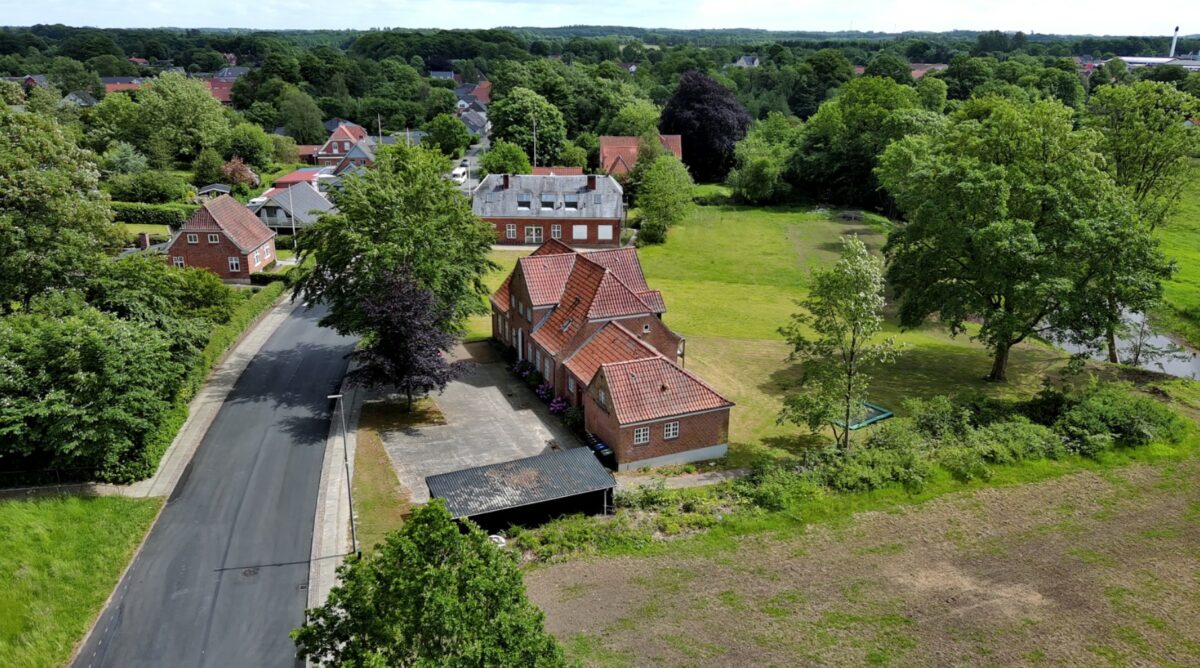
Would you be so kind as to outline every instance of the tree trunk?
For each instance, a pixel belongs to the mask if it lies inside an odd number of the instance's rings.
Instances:
[[[1108,360],[1110,363],[1119,364],[1120,362],[1117,345],[1114,325],[1109,325],[1106,329],[1106,339],[1108,350]],[[1108,300],[1110,309],[1117,310],[1116,298],[1114,295],[1109,295]]]
[[[1007,380],[1007,366],[1011,344],[1004,343],[996,348],[992,369],[990,373],[987,377],[987,380],[1001,382]]]
[[[407,404],[406,412],[411,413],[413,408],[413,394],[411,390],[406,390],[406,394]]]

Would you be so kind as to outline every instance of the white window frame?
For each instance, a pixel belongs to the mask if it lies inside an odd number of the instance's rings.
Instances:
[[[180,256],[173,256],[173,262],[174,266],[178,268],[183,268],[185,265],[185,261],[184,257]]]
[[[585,224],[576,224],[572,226],[572,240],[586,240],[588,237],[588,226]]]
[[[568,391],[572,394],[576,392],[576,383],[574,377],[568,375],[568,381],[567,385],[568,387]]]
[[[614,225],[597,225],[597,240],[602,241],[608,241],[613,240],[614,229]]]
[[[219,234],[211,233],[207,235],[207,240],[209,244],[220,244],[220,238]]]
[[[647,445],[650,441],[650,427],[638,427],[634,429],[633,444],[636,446]]]
[[[199,244],[199,239],[198,234],[192,233],[186,234],[186,240],[188,244]]]
[[[603,408],[607,408],[607,400],[605,391],[599,388],[597,398],[597,404]]]
[[[544,371],[544,376],[548,383],[552,379],[553,375],[553,368],[552,359],[549,355],[545,358]]]
[[[228,268],[231,273],[241,273],[241,258],[237,256],[228,256]]]
[[[517,228],[516,224],[508,223],[505,228],[506,233],[505,235],[507,239],[514,240],[517,238]]]
[[[548,196],[544,194],[539,197],[539,210],[553,210],[556,208],[557,198],[552,195]]]
[[[578,195],[564,195],[563,199],[564,207],[565,209],[574,210],[579,210],[579,199]]]
[[[532,203],[533,199],[531,194],[527,193],[519,193],[516,198],[517,210],[532,210]]]
[[[678,438],[680,425],[678,421],[674,421],[663,424],[663,436],[664,440],[670,440]]]
[[[255,250],[254,255],[253,254],[254,260],[254,265],[256,266],[260,264],[261,264],[261,256],[260,251]]]
[[[542,363],[541,353],[540,349],[534,351],[535,368],[540,368]]]
[[[540,244],[544,242],[543,227],[540,225],[526,225],[524,229],[526,244]]]
[[[551,224],[551,238],[556,240],[561,239],[562,235],[562,226],[559,224]]]

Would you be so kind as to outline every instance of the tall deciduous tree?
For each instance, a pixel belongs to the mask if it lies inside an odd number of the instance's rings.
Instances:
[[[1010,349],[1030,336],[1047,331],[1072,332],[1085,339],[1111,316],[1099,307],[1113,280],[1145,281],[1144,267],[1156,264],[1153,245],[1128,220],[1136,214],[1105,171],[1096,133],[1074,131],[1070,111],[1057,102],[1044,101],[1028,106],[997,97],[966,101],[941,134],[909,136],[889,146],[877,171],[881,182],[908,217],[908,223],[891,234],[886,249],[890,262],[888,277],[899,303],[902,325],[915,326],[935,313],[955,333],[966,331],[968,321],[979,320],[977,336],[995,355],[989,379],[1006,380]]]
[[[481,174],[481,178],[491,174],[529,174],[532,170],[529,158],[519,146],[503,140],[497,140],[492,143],[490,149],[481,156],[479,162]]]
[[[139,92],[138,118],[146,138],[146,152],[162,164],[177,159],[191,161],[205,148],[222,147],[227,140],[230,127],[223,108],[203,83],[169,71],[156,78],[154,84]]]
[[[784,171],[788,158],[795,149],[803,127],[798,119],[773,111],[768,117],[757,122],[747,135],[736,147],[736,168],[730,172],[728,181],[736,196],[743,201],[759,204],[775,202],[785,198],[790,193],[790,185],[784,179]]]
[[[322,121],[323,116],[321,110],[309,95],[294,87],[288,87],[281,95],[279,101],[279,109],[285,131],[299,143],[304,144],[314,144],[323,143],[327,137]]]
[[[0,135],[6,138],[0,145],[0,314],[9,312],[17,305],[28,306],[32,297],[49,290],[79,286],[105,259],[105,252],[119,248],[120,236],[105,202],[94,194],[98,189],[98,173],[91,155],[81,150],[65,137],[57,123],[34,114],[16,114],[0,107]]]
[[[351,557],[339,569],[339,581],[322,607],[308,611],[308,623],[292,632],[300,655],[322,665],[418,667],[423,666],[527,666],[531,668],[557,668],[566,665],[555,639],[543,629],[543,613],[526,598],[521,572],[513,557],[491,544],[484,532],[469,522],[465,530],[452,520],[440,499],[415,510],[400,530],[392,533],[373,552],[362,558]]]
[[[497,101],[489,108],[489,119],[492,125],[492,137],[515,144],[523,149],[528,156],[538,165],[555,165],[559,153],[566,140],[566,127],[562,112],[541,95],[527,88],[517,87],[512,90],[502,99]],[[536,161],[534,154],[536,124]]]
[[[637,204],[643,214],[642,239],[649,243],[663,242],[668,228],[684,220],[691,208],[694,183],[686,167],[672,155],[661,155],[649,165],[642,178],[637,195]]]
[[[869,370],[875,365],[892,361],[896,355],[893,339],[876,340],[883,323],[884,291],[883,262],[872,254],[857,236],[842,239],[842,255],[831,269],[813,271],[810,294],[798,304],[805,310],[794,314],[790,323],[780,330],[793,349],[789,359],[801,362],[804,373],[801,391],[786,396],[779,420],[806,426],[814,431],[827,427],[831,429],[839,447],[846,451],[850,444],[850,426],[862,420],[870,381]]]
[[[746,134],[753,119],[731,91],[704,74],[694,71],[682,73],[677,89],[662,111],[660,127],[663,134],[678,134],[682,136],[683,159],[690,169],[694,177],[701,181],[723,181],[733,165],[735,146]]]
[[[458,158],[471,142],[472,136],[464,123],[452,114],[440,114],[424,125],[423,130],[427,133],[423,141],[434,147],[447,157]]]
[[[433,293],[417,283],[406,269],[402,268],[385,277],[378,293],[365,300],[361,306],[363,311],[366,345],[352,355],[361,364],[351,374],[351,380],[369,387],[391,387],[405,394],[407,409],[411,411],[415,395],[441,390],[462,371],[463,363],[447,361],[443,354],[449,352],[457,339],[453,336],[452,310],[438,304]]]
[[[435,293],[439,304],[451,311],[445,327],[455,333],[472,314],[485,312],[482,299],[488,292],[484,279],[495,266],[488,258],[495,232],[472,214],[469,202],[444,175],[448,168],[446,159],[432,150],[398,144],[381,149],[373,168],[362,174],[345,178],[337,200],[338,212],[324,214],[318,222],[305,230],[296,243],[302,265],[311,258],[315,264],[304,269],[297,283],[298,292],[307,302],[329,304],[330,312],[321,322],[345,334],[370,331],[361,306],[366,299],[378,294],[393,270],[406,266],[414,279]]]

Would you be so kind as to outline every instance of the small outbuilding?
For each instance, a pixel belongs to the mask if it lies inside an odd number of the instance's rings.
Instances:
[[[469,518],[487,530],[501,529],[511,525],[533,525],[568,513],[604,513],[611,506],[616,480],[588,448],[571,448],[506,462],[430,476],[425,478],[431,498],[442,498],[453,518]]]

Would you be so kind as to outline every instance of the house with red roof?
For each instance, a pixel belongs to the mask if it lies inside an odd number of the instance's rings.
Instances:
[[[619,176],[629,173],[636,163],[640,141],[639,137],[633,136],[600,136],[599,141],[599,155],[601,171],[610,175]],[[683,160],[681,135],[660,135],[660,140],[664,148],[678,159]]]
[[[559,397],[584,410],[585,428],[615,451],[618,470],[718,458],[727,451],[729,414],[733,404],[681,365],[685,340],[662,321],[666,308],[661,292],[648,287],[634,247],[581,252],[552,239],[521,260],[491,298],[493,338],[535,368]]]
[[[232,106],[232,91],[235,81],[222,80],[213,78],[205,81],[213,97],[219,101],[223,106]]]
[[[555,166],[537,166],[532,168],[532,174],[536,176],[583,176],[583,168],[579,167]]]
[[[327,140],[318,150],[316,154],[317,164],[325,166],[337,166],[349,155],[357,144],[369,140],[368,132],[361,126],[351,123],[345,123],[337,126],[332,132]]]
[[[208,269],[225,280],[243,282],[248,281],[250,274],[261,271],[275,261],[274,233],[243,205],[227,194],[205,202],[185,223],[167,245],[166,256],[175,267],[193,266]]]

